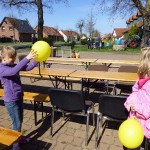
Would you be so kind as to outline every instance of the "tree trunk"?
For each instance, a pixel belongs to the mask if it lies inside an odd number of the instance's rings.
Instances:
[[[37,6],[38,8],[38,38],[41,39],[43,38],[43,26],[44,22],[43,17],[43,7],[42,0],[38,0]]]
[[[142,38],[141,47],[149,46],[147,44],[147,42],[150,37],[150,11],[146,10],[148,11],[143,11],[143,34]]]

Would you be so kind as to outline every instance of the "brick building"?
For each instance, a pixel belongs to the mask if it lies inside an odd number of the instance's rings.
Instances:
[[[32,37],[35,33],[35,31],[31,26],[27,20],[22,20],[14,18],[6,17],[5,16],[0,24],[0,37],[5,37],[10,38],[14,41],[23,42],[30,42],[32,41]]]

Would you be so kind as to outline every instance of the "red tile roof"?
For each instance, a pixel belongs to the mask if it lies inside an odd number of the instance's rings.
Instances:
[[[115,29],[116,37],[120,37],[123,36],[124,32],[125,32],[129,29],[127,28],[115,28],[114,31]]]
[[[61,30],[66,36],[75,37],[73,36],[78,36],[78,33],[74,31],[68,30]]]
[[[133,20],[137,20],[135,19],[139,18],[135,15],[133,15],[132,18]]]
[[[130,21],[128,20],[127,19],[126,24],[130,24]]]
[[[112,38],[112,34],[108,33],[110,34],[106,34],[101,38],[103,39]]]
[[[137,17],[141,17],[142,15],[140,11],[138,11],[136,15]]]
[[[43,26],[43,32],[45,35],[58,36],[62,37],[62,36],[58,31],[58,30],[52,27]]]
[[[133,22],[132,16],[130,19],[129,17],[129,21],[132,22]]]

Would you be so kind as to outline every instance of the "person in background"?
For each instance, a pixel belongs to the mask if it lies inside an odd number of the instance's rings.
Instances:
[[[130,113],[129,112],[129,117],[133,117],[133,116],[139,121],[142,126],[144,130],[144,134],[146,138],[150,139],[150,47],[149,47],[142,49],[142,55],[138,71],[138,75],[139,77],[138,79],[134,85],[132,89],[132,93],[130,95],[127,99],[124,105]],[[136,148],[135,150],[140,150],[140,148]]]
[[[7,46],[3,46],[1,53],[1,56],[2,60],[0,64],[0,76],[1,82],[4,88],[4,103],[7,109],[9,115],[12,121],[13,130],[15,130],[21,132],[21,128],[23,120],[23,91],[19,74],[20,71],[25,70],[27,71],[33,69],[37,64],[38,63],[34,60],[30,62],[30,60],[35,58],[37,56],[36,52],[32,50],[30,53],[17,64],[15,64],[16,56],[16,51],[13,47]],[[18,150],[20,149],[19,145],[19,141],[21,143],[25,143],[29,141],[29,138],[22,136],[13,146],[13,150]]]
[[[91,49],[92,41],[90,36],[87,40],[88,49]]]

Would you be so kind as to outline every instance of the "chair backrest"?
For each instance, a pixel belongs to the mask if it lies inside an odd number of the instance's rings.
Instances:
[[[108,71],[109,67],[108,67],[105,65],[90,65],[88,68],[88,70],[101,71]]]
[[[101,95],[99,98],[99,112],[103,114],[103,116],[106,116],[112,119],[119,120],[117,121],[122,121],[126,119],[127,119],[128,115],[128,112],[125,107],[124,104],[127,98],[127,96],[123,96],[109,95]]]
[[[118,72],[126,72],[137,73],[138,69],[138,66],[131,66],[127,65],[129,66],[120,66],[118,70]]]
[[[80,111],[85,110],[86,106],[85,108],[85,100],[83,98],[82,92],[80,91],[70,90],[62,89],[54,88],[50,88],[48,91],[49,97],[50,95],[50,100],[52,105],[57,107],[63,110],[72,112],[73,111]]]

